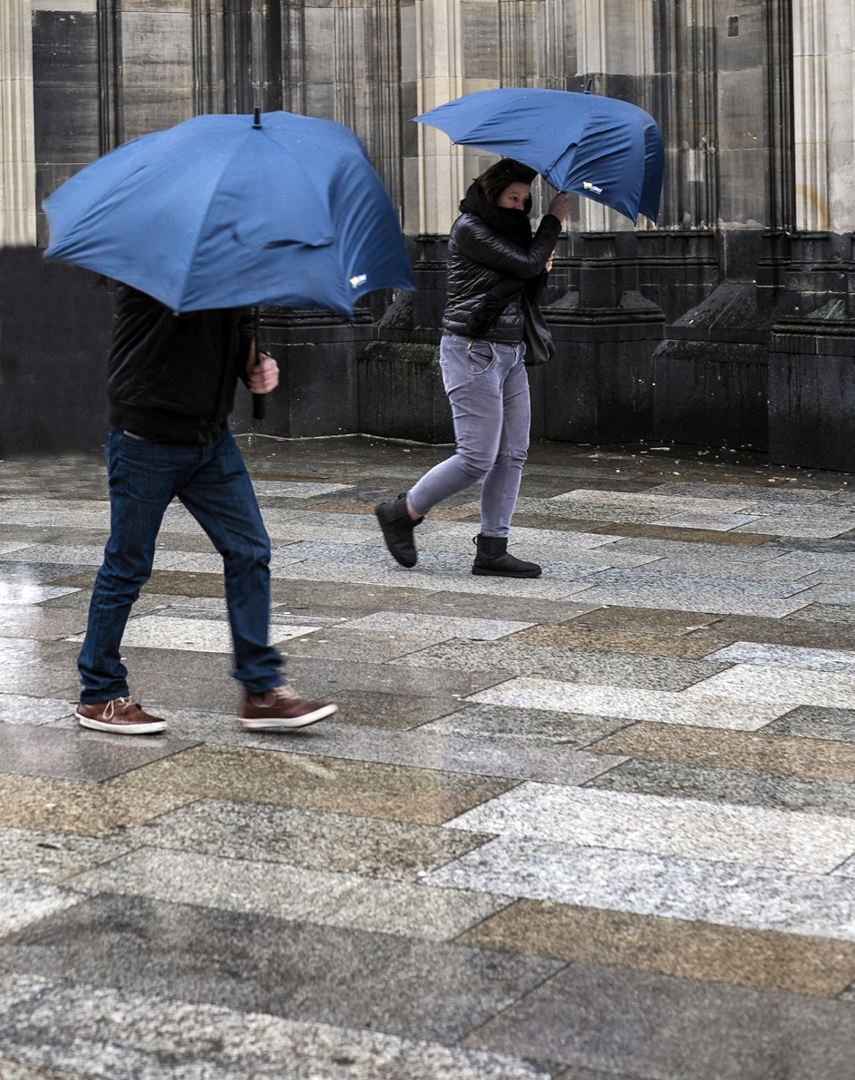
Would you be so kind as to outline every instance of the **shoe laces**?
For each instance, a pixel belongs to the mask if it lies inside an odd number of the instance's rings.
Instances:
[[[107,707],[104,711],[104,720],[110,720],[116,713],[116,706],[118,705],[122,713],[126,713],[130,708],[141,708],[135,704],[130,696],[125,697],[120,697],[109,701]]]

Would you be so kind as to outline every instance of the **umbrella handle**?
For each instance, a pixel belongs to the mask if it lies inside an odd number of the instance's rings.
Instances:
[[[252,416],[254,420],[263,420],[266,415],[266,394],[252,394]],[[254,318],[254,335],[251,348],[255,361],[254,367],[258,364],[259,350],[258,342],[259,330],[259,309],[256,305],[253,312]],[[256,122],[258,122],[258,109],[256,109]]]

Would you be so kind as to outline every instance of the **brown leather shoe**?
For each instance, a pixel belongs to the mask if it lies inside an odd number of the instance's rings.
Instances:
[[[310,725],[331,715],[337,711],[337,705],[329,703],[307,702],[300,699],[290,686],[284,685],[272,689],[263,694],[254,694],[244,691],[242,718],[238,721],[245,729],[260,730],[294,729]]]
[[[78,703],[75,716],[80,726],[94,730],[134,735],[159,733],[167,727],[166,721],[148,714],[129,697],[120,697],[106,702],[91,704]]]

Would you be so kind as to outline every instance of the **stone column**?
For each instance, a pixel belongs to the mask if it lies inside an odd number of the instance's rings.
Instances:
[[[416,0],[409,14],[409,41],[405,42],[404,59],[412,61],[415,71],[416,106],[419,114],[464,94],[461,0]],[[462,148],[454,145],[444,133],[426,125],[417,125],[418,154],[405,162],[405,187],[408,197],[405,202],[405,232],[427,234],[447,233],[457,213],[457,207],[465,189],[464,157]]]
[[[3,0],[0,4],[0,246],[19,246],[34,245],[36,240],[35,152],[34,147],[33,108],[32,35],[30,0]]]
[[[793,27],[796,183],[796,226],[799,231],[827,231],[845,233],[855,230],[855,204],[852,199],[855,177],[855,12],[850,0],[793,0]]]

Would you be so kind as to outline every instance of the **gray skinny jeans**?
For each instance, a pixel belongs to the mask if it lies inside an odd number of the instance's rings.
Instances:
[[[530,433],[530,401],[528,377],[524,364],[525,347],[445,334],[441,339],[440,362],[445,390],[451,404],[456,442],[455,454],[426,473],[407,494],[411,507],[422,516],[444,499],[483,479],[481,495],[481,534],[494,537],[507,537],[520,486],[522,467],[526,459]]]

